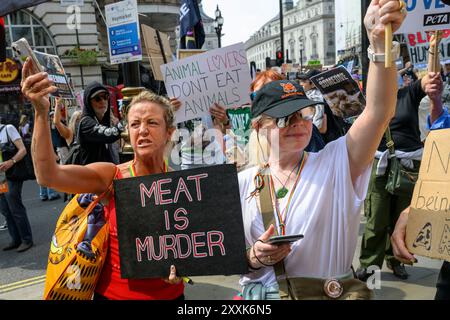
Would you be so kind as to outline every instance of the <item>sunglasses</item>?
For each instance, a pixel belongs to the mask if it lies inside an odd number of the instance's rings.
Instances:
[[[99,102],[102,100],[108,101],[109,99],[109,95],[105,94],[101,95],[97,95],[96,97],[92,98],[94,101]]]
[[[294,123],[296,119],[307,121],[312,121],[314,117],[316,112],[316,108],[314,107],[307,107],[305,108],[300,110],[292,114],[285,117],[279,118],[272,118],[268,117],[268,119],[273,120],[275,120],[275,123],[278,128],[281,129],[285,128],[289,126]]]

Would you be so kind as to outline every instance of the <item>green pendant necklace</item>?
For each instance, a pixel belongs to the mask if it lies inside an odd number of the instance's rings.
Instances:
[[[302,166],[304,158],[304,154],[303,152],[302,157],[297,165],[293,168],[284,184],[278,177],[273,174],[272,174],[282,185],[282,187],[277,190],[275,195],[277,199],[281,199],[285,197],[288,193],[289,191],[286,187],[286,185],[290,179],[290,178],[292,174],[295,170],[297,167],[297,169]]]

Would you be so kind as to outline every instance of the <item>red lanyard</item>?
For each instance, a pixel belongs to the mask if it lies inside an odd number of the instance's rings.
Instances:
[[[285,235],[285,223],[287,215],[288,210],[296,187],[300,179],[300,176],[307,158],[307,154],[308,153],[304,152],[299,169],[297,173],[296,180],[291,190],[286,206],[282,212],[280,212],[278,200],[275,194],[275,189],[273,180],[271,176],[269,176],[270,182],[271,198],[275,203],[275,209],[277,214],[277,218],[280,230],[279,233],[281,235]]]

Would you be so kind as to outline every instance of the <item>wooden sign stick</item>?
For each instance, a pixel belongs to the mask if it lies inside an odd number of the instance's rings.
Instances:
[[[442,39],[443,32],[441,31],[436,31],[433,35],[430,40],[430,45],[428,57],[428,71],[436,73],[440,72],[441,67],[440,64],[439,46]]]
[[[389,24],[385,26],[385,68],[390,68],[392,65],[392,48],[393,38],[392,25],[390,22]],[[399,0],[400,4],[400,10],[402,10],[406,6],[404,0]]]

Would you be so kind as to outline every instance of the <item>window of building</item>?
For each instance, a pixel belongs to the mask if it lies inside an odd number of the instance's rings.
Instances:
[[[11,42],[16,41],[23,37],[27,40],[32,48],[39,51],[51,54],[56,54],[56,48],[48,31],[39,21],[30,14],[24,10],[19,10],[5,17],[5,29],[7,48],[7,56],[12,58],[12,50],[10,46]]]

